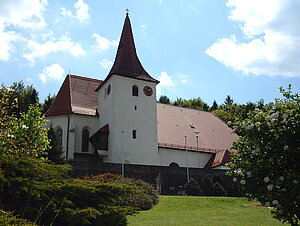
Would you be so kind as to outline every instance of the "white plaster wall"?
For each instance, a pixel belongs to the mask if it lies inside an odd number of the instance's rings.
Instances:
[[[177,163],[180,167],[185,167],[187,166],[186,161],[186,152],[185,150],[181,150],[164,148],[159,148],[159,152],[160,164],[162,166],[168,166],[173,162]],[[213,155],[209,153],[196,152],[192,151],[187,151],[188,157],[188,166],[192,168],[204,168],[207,163],[211,157]],[[198,164],[198,156],[199,158],[199,163],[201,164]]]
[[[211,169],[215,170],[213,169],[218,170],[230,170],[230,167],[223,165],[222,166],[218,166]]]
[[[70,118],[70,130],[75,127],[75,136],[74,145],[74,149],[73,153],[88,153],[86,152],[82,152],[81,147],[82,149],[82,130],[86,127],[89,131],[89,137],[90,137],[99,129],[98,125],[98,121],[99,121],[98,117],[90,116],[80,115],[73,114]],[[89,152],[87,152],[91,154],[94,153],[94,149],[91,143],[89,141]],[[70,132],[70,134],[74,133],[74,132]]]
[[[74,153],[81,153],[82,133],[82,128],[88,128],[90,133],[89,134],[91,137],[98,129],[98,117],[89,116],[72,114],[69,117],[69,132],[68,159],[74,159]],[[55,130],[59,125],[63,131],[63,138],[62,142],[63,150],[63,155],[65,158],[67,151],[66,153],[67,143],[68,121],[68,115],[60,115],[58,116],[50,116],[45,119],[50,120],[47,124],[48,128],[52,123],[52,126]],[[94,151],[93,147],[91,143],[89,143],[89,153],[93,153]],[[83,152],[86,153],[88,152]]]
[[[123,162],[123,157],[126,164],[134,164],[157,165],[159,164],[157,141],[157,120],[156,97],[156,84],[151,82],[123,77],[124,76],[113,75],[99,90],[99,99],[100,127],[108,123],[110,128],[109,139],[109,145],[108,156],[103,160],[107,162],[115,162],[119,163]],[[146,96],[143,91],[144,86],[150,86],[153,90],[152,96]],[[139,90],[139,96],[132,96],[132,88],[133,84],[137,86]],[[111,91],[110,95],[105,95],[105,90],[110,83],[111,87]],[[132,138],[132,130],[137,130],[137,139]],[[134,109],[136,105],[137,110]]]

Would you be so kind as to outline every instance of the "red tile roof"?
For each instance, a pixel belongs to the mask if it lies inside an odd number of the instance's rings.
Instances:
[[[118,48],[115,59],[114,63],[107,77],[104,82],[104,83],[114,74],[137,79],[144,80],[156,83],[159,83],[159,81],[151,77],[146,71],[143,67],[138,58],[136,51],[130,20],[127,13],[126,16]]]
[[[230,151],[226,149],[221,151],[220,151],[216,153],[211,157],[209,161],[206,165],[205,168],[211,168],[224,165],[229,162],[231,161],[231,156],[237,153],[233,150]]]
[[[85,115],[96,116],[97,114],[98,94],[95,90],[103,81],[75,75],[67,75],[67,76],[62,85],[52,105],[45,114],[45,116],[61,115],[68,114],[80,114]]]
[[[187,145],[189,150],[197,150],[197,140],[195,135],[195,131],[201,132],[198,138],[198,144],[200,151],[216,153],[216,152],[227,149],[231,149],[232,144],[238,137],[223,121],[211,113],[207,112],[190,109],[168,105],[157,103],[158,138],[159,146],[178,149],[185,149],[185,141],[184,136],[187,136]]]

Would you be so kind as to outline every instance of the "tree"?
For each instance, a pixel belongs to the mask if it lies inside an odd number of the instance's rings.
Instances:
[[[25,112],[25,114],[28,110],[30,105],[33,104],[38,104],[39,100],[38,96],[38,92],[36,90],[32,85],[26,87],[22,81],[19,82],[14,82],[12,86],[10,88],[9,103],[12,104],[17,100],[18,103],[16,108],[10,109],[10,112],[7,112],[11,115],[15,115],[19,118],[21,114],[21,113]],[[0,94],[0,98],[3,94],[3,89],[1,89]],[[4,84],[2,84],[2,87],[4,87]]]
[[[275,103],[271,102],[267,105],[250,113],[249,118],[243,121],[235,123],[234,128],[240,136],[239,140],[234,144],[233,148],[238,150],[238,154],[234,156],[232,162],[228,165],[231,169],[229,174],[234,176],[233,180],[241,184],[247,193],[249,199],[258,199],[263,205],[275,207],[272,211],[273,216],[279,220],[286,221],[293,225],[298,225],[300,218],[300,119],[300,98],[299,94],[293,94],[290,85],[287,91],[281,88],[280,90],[283,95],[283,99],[276,99]]]
[[[48,148],[45,152],[45,157],[48,157],[49,160],[54,163],[58,164],[62,164],[66,163],[65,160],[62,155],[63,153],[61,145],[58,140],[57,135],[51,125],[50,127],[47,134],[50,141],[50,148]]]
[[[45,120],[40,111],[39,105],[35,104],[29,105],[27,112],[21,113],[19,111],[19,118],[13,113],[15,109],[18,109],[18,99],[15,98],[11,104],[10,98],[14,95],[12,87],[6,89],[3,85],[1,90],[0,105],[0,147],[1,151],[0,155],[15,155],[20,156],[41,157],[45,150],[49,149],[49,141],[47,135],[47,129],[43,127],[45,124]]]
[[[227,196],[228,194],[226,190],[224,188],[219,182],[215,182],[214,185],[214,195],[219,196]]]
[[[209,108],[208,104],[203,101],[199,96],[198,98],[194,98],[187,100],[181,98],[177,98],[174,102],[171,103],[172,105],[182,107],[189,108],[197,110],[208,111],[209,109]]]
[[[160,97],[158,102],[161,103],[166,104],[170,104],[170,100],[167,96],[164,95],[160,96]]]
[[[51,106],[54,101],[54,100],[56,96],[57,95],[53,95],[49,94],[48,95],[44,101],[44,103],[42,105],[42,114],[46,114],[45,113]]]
[[[218,109],[218,105],[216,101],[214,99],[214,101],[211,108],[210,107],[210,111],[213,111]]]
[[[200,187],[197,181],[193,178],[191,178],[185,185],[185,191],[187,195],[193,196],[197,196],[201,195],[202,192]]]
[[[226,105],[224,106],[229,106],[233,104],[234,100],[229,96],[231,95],[227,95],[227,96],[224,103]]]
[[[211,176],[208,174],[204,175],[201,179],[200,187],[201,187],[205,195],[210,196],[214,195],[214,183]]]
[[[15,124],[16,117],[11,116],[11,112],[17,107],[17,102],[16,100],[11,103],[10,102],[9,98],[11,94],[12,90],[11,88],[7,88],[2,84],[0,95],[0,151],[1,149],[0,155],[4,154],[4,146],[6,146],[9,139],[12,135],[9,133],[8,128],[12,128]]]

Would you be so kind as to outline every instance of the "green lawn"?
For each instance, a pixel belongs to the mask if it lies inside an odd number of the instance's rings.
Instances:
[[[155,226],[165,226],[182,225],[186,226],[201,225],[226,225],[230,226],[235,225],[241,226],[246,225],[263,225],[263,226],[267,225],[274,226],[283,224],[278,221],[273,219],[268,208],[263,207],[259,207],[257,202],[248,202],[245,198],[222,197],[202,197],[180,196],[159,196],[159,203],[150,210],[140,212],[134,216],[128,217],[129,226],[139,225],[144,226],[148,225]]]

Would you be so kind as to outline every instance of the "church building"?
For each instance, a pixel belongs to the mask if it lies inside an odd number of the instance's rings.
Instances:
[[[166,175],[168,168],[175,168],[184,174],[188,174],[198,169],[222,170],[227,168],[223,165],[229,161],[232,152],[231,147],[233,143],[238,137],[223,121],[211,113],[158,103],[156,99],[156,85],[160,82],[149,75],[143,67],[137,55],[130,20],[127,12],[113,67],[105,79],[101,80],[75,75],[68,74],[65,79],[52,105],[46,113],[46,118],[59,136],[65,158],[74,164],[77,169],[88,169],[84,173],[105,172],[112,172],[143,178],[142,174],[154,174],[149,180],[153,182],[158,175]],[[102,170],[97,171],[97,167]]]

